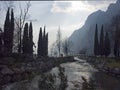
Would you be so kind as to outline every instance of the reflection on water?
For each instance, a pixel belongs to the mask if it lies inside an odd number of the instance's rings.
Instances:
[[[81,75],[82,76],[88,80],[89,81],[91,76],[92,77],[93,77],[96,82],[98,85],[96,90],[120,90],[120,78],[118,78],[112,77],[104,73],[100,72],[95,69],[88,63],[84,60],[76,58],[74,59],[77,61],[70,63],[65,63],[60,65],[65,68],[65,73],[68,77],[68,86],[67,90],[80,90],[83,80],[81,79]],[[34,78],[33,78],[31,82],[18,82],[7,85],[3,90],[22,90],[24,89],[20,89],[21,88],[25,86],[26,87],[27,87],[29,88],[24,90],[38,90],[39,90],[38,83],[41,78],[41,76],[39,75],[37,76]],[[55,73],[57,76],[58,70],[58,68],[56,67],[54,68],[49,72],[46,73]],[[20,88],[18,89],[16,88]],[[58,79],[57,80],[58,82]]]
[[[91,77],[92,73],[98,71],[95,69],[89,64],[84,60],[83,60],[76,58],[74,59],[78,60],[76,62],[68,63],[61,64],[61,66],[65,68],[65,72],[68,77],[68,85],[69,85],[67,89],[68,90],[72,90],[70,89],[75,88],[73,84],[76,84],[74,83],[79,82],[81,84],[82,83],[81,76],[85,77],[88,81],[90,77]],[[57,76],[58,70],[57,66],[55,69],[54,67],[51,71],[51,73],[55,73]]]

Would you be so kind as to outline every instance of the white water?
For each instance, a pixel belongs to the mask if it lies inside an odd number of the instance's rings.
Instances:
[[[89,80],[90,77],[92,73],[98,71],[95,69],[88,63],[84,60],[80,59],[76,57],[73,58],[77,61],[73,62],[72,62],[61,64],[61,66],[65,68],[65,74],[67,75],[68,83],[68,88],[65,90],[70,90],[74,89],[76,90],[80,90],[81,85],[82,81],[81,76],[82,76],[88,80]],[[36,76],[35,79],[34,77],[31,83],[28,83],[23,85],[28,85],[26,86],[30,88],[27,90],[39,90],[38,86],[38,82],[40,78],[40,76]],[[13,90],[12,88],[14,87],[18,87],[16,85],[16,83],[14,83],[9,85],[5,88],[3,89],[6,90]],[[54,68],[49,72],[51,73],[55,73],[57,75],[58,72],[58,68],[56,67]],[[19,82],[18,81],[17,85],[19,85],[19,88],[21,84]],[[79,87],[74,87],[74,85],[76,85]],[[19,90],[17,89],[13,89],[15,90]]]
[[[76,89],[76,90],[78,89],[73,86],[76,85],[78,85],[78,87],[79,85],[78,90],[80,89],[82,82],[81,76],[85,77],[89,82],[89,78],[90,78],[92,73],[98,71],[95,69],[89,64],[84,60],[80,59],[76,57],[73,58],[77,61],[76,62],[68,63],[61,64],[61,66],[65,68],[65,72],[68,78],[68,85],[69,85],[67,89],[68,90]],[[51,73],[56,73],[57,75],[58,71],[58,68],[56,67],[57,68],[53,68],[51,71]]]

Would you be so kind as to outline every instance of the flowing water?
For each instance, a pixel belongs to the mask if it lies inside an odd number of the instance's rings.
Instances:
[[[91,77],[94,77],[96,79],[97,83],[99,83],[101,85],[102,89],[95,89],[98,90],[120,90],[120,80],[119,80],[114,77],[109,76],[101,72],[100,72],[94,68],[88,63],[87,64],[86,60],[84,60],[80,59],[76,57],[73,59],[77,60],[74,62],[70,62],[61,64],[61,66],[65,68],[65,73],[67,76],[68,82],[68,86],[66,90],[80,90],[83,80],[81,78],[82,76],[89,81]],[[25,85],[26,85],[30,88],[27,90],[39,90],[38,83],[38,82],[40,78],[39,74],[38,76],[37,76],[34,78],[33,78],[32,82],[24,84]],[[7,86],[4,90],[21,90],[19,89],[9,89],[14,87],[16,87],[14,86],[19,87],[17,86],[18,85],[20,86],[22,84],[18,83],[17,84],[16,86],[16,84],[16,83],[12,84],[11,84]],[[58,67],[53,68],[51,71],[47,72],[49,73],[55,73],[57,76],[58,72]]]
[[[82,77],[83,77],[89,81],[89,80],[91,76],[94,72],[97,72],[97,70],[95,69],[88,63],[84,60],[80,59],[76,57],[74,59],[77,61],[75,62],[74,62],[70,63],[72,62],[66,63],[60,65],[65,68],[65,74],[67,75],[68,81],[68,85],[69,85],[67,89],[67,90],[76,89],[78,88],[78,90],[80,89],[82,82],[81,76]],[[58,68],[56,67],[57,68],[53,68],[51,71],[51,73],[53,73],[57,74],[58,72]],[[77,85],[77,87],[73,87],[76,85]]]
[[[61,66],[65,68],[65,72],[68,78],[68,86],[67,90],[80,90],[83,80],[81,78],[82,76],[89,81],[90,79],[91,81],[91,78],[94,80],[97,86],[95,86],[96,89],[94,90],[120,90],[120,78],[117,78],[106,74],[102,72],[100,72],[89,64],[89,63],[86,62],[86,60],[83,60],[76,57],[73,58],[77,61],[76,62],[68,63],[61,64]],[[58,71],[58,68],[56,67],[57,68],[53,68],[51,71],[51,73],[56,73],[57,75]]]

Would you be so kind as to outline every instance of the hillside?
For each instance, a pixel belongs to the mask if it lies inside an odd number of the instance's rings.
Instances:
[[[98,29],[99,33],[101,29],[100,30],[102,23],[104,26],[104,32],[107,31],[109,31],[111,35],[110,36],[111,40],[112,38],[111,22],[112,18],[117,15],[120,15],[120,2],[119,0],[114,4],[110,4],[106,12],[99,10],[95,12],[94,12],[88,16],[87,20],[86,20],[84,25],[80,28],[79,29],[74,31],[73,33],[69,38],[74,44],[75,45],[71,48],[75,51],[72,52],[77,53],[78,53],[82,50],[88,50],[86,51],[87,53],[88,54],[93,54],[93,47],[94,41],[93,43],[94,37],[95,26],[96,22],[98,25]]]

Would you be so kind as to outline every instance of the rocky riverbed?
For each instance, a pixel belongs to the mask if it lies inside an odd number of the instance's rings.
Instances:
[[[69,62],[61,63],[61,66],[65,68],[65,73],[67,76],[68,84],[67,82],[68,86],[66,89],[67,90],[78,90],[82,89],[83,85],[83,79],[80,77],[84,77],[88,82],[91,81],[94,85],[95,90],[120,90],[120,85],[119,87],[120,82],[120,79],[117,77],[113,77],[115,76],[108,75],[102,71],[101,71],[94,66],[93,62],[88,62],[88,58],[87,56],[85,61],[85,59],[80,59],[76,57],[75,56],[75,61],[73,62]],[[38,75],[37,75],[32,79],[29,81],[25,81],[27,80],[11,83],[10,83],[4,86],[3,90],[18,90],[23,88],[27,88],[24,90],[39,90],[39,81],[41,78],[41,77],[38,72]],[[50,69],[47,73],[55,73],[56,77],[58,73],[58,67],[56,66],[54,66],[51,71]],[[50,63],[46,64],[45,65],[49,68],[51,67],[47,66]],[[28,64],[29,67],[32,64]],[[89,60],[92,60],[91,57]],[[51,63],[50,66],[52,65]],[[101,66],[102,68],[102,63]],[[96,63],[98,63],[97,61]]]
[[[47,72],[48,71],[52,69],[52,68],[57,66],[62,63],[68,62],[72,62],[75,60],[71,57],[66,57],[62,58],[64,57],[58,58],[37,58],[34,60],[28,60],[26,59],[25,61],[21,60],[20,61],[16,61],[16,59],[11,57],[6,57],[8,58],[2,58],[0,62],[0,88],[1,88],[7,84],[13,83],[15,82],[19,82],[32,79],[35,76],[41,73]]]

